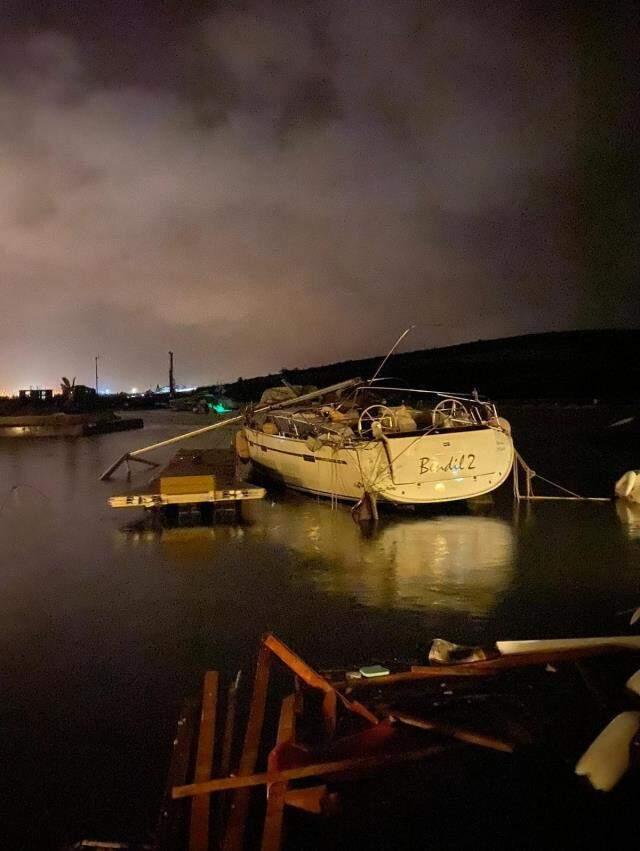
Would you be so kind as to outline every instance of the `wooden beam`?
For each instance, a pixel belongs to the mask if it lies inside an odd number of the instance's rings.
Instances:
[[[173,787],[173,798],[180,798],[212,793],[230,789],[239,789],[318,776],[330,775],[374,769],[412,761],[416,761],[437,755],[451,749],[451,746],[439,745],[433,745],[408,751],[395,751],[363,757],[356,757],[333,761],[317,763],[290,769],[210,780],[204,783]]]
[[[327,788],[326,784],[323,784],[314,786],[287,790],[285,797],[285,805],[313,814],[321,814],[324,808],[324,804],[327,798]]]
[[[238,671],[234,679],[228,688],[226,709],[225,724],[223,736],[220,766],[220,776],[226,776],[230,773],[231,756],[237,704],[237,695],[242,671]]]
[[[379,721],[372,713],[359,703],[351,701],[339,692],[337,692],[335,686],[317,672],[273,634],[267,634],[263,639],[263,643],[275,655],[298,677],[310,687],[320,690],[326,694],[335,693],[337,698],[348,710],[360,715],[371,724],[376,725]],[[330,714],[324,716],[329,728],[332,698],[328,698],[322,709]]]
[[[513,745],[491,736],[486,735],[448,724],[434,721],[403,712],[392,712],[390,718],[412,727],[430,731],[471,744],[490,749],[509,753],[513,752]]]
[[[334,691],[334,687],[323,677],[312,668],[299,656],[287,647],[282,641],[272,634],[267,634],[263,639],[263,645],[268,648],[275,655],[303,681],[309,686],[326,692]]]
[[[436,664],[427,666],[414,666],[409,670],[381,677],[356,679],[336,682],[333,684],[336,689],[345,688],[352,690],[358,690],[404,682],[453,677],[487,676],[516,668],[539,665],[568,663],[580,659],[633,651],[630,647],[607,645],[595,645],[587,647],[541,652],[522,653],[506,655],[491,659],[451,665]]]
[[[182,832],[185,825],[183,820],[185,813],[183,809],[176,807],[172,794],[172,790],[175,785],[184,783],[187,777],[190,756],[195,724],[196,704],[195,699],[187,699],[183,704],[177,723],[176,730],[162,804],[154,835],[153,848],[171,849],[177,847],[178,843],[183,844],[184,837]]]
[[[210,778],[213,773],[213,758],[215,738],[216,713],[218,690],[218,671],[206,671],[204,681],[200,725],[194,776],[194,783],[202,782]],[[191,809],[189,851],[208,851],[209,841],[210,799],[208,795],[193,797]]]
[[[263,725],[270,671],[271,651],[264,645],[260,645],[248,722],[238,771],[239,779],[252,775],[255,769]],[[242,846],[244,827],[247,820],[249,805],[249,784],[242,783],[226,787],[238,789],[232,801],[230,814],[222,844],[223,851],[240,851]]]
[[[337,722],[337,692],[332,689],[324,694],[322,705],[322,712],[325,730],[325,734],[328,740],[331,740],[335,734]]]
[[[280,851],[282,843],[282,837],[284,810],[287,788],[287,781],[271,784],[268,789],[268,795],[261,847],[262,851]],[[280,745],[294,738],[295,730],[295,705],[296,697],[294,693],[283,699],[279,721],[276,744]]]

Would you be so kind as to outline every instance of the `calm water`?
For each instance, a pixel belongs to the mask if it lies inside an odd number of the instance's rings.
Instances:
[[[229,675],[242,667],[248,671],[261,632],[274,630],[312,662],[324,666],[398,658],[421,658],[432,637],[440,635],[459,642],[482,643],[498,638],[579,635],[626,630],[627,618],[616,613],[640,602],[640,516],[612,504],[544,503],[514,511],[508,487],[479,508],[385,515],[375,534],[367,538],[352,521],[348,508],[280,492],[246,508],[243,524],[155,530],[145,527],[142,512],[108,509],[105,498],[128,488],[124,480],[101,484],[97,477],[121,452],[185,430],[166,414],[145,415],[145,431],[74,440],[5,440],[0,443],[0,532],[2,543],[0,598],[2,789],[10,836],[0,846],[9,849],[49,849],[83,836],[120,837],[142,835],[154,821],[166,770],[177,711],[184,696],[197,691],[204,668],[216,668]],[[133,483],[149,475],[142,467]]]

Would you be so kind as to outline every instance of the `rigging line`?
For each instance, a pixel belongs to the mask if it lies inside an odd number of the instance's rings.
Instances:
[[[395,343],[381,363],[373,376],[367,383],[369,386],[374,381],[380,373],[389,358],[409,332],[415,328],[415,325],[411,325],[405,329],[405,330],[398,338]]]
[[[519,453],[516,453],[518,459],[526,473],[528,473],[531,481],[535,478],[537,478],[577,499],[585,500],[586,498],[544,477],[532,469],[526,462]]]
[[[490,402],[489,398],[483,397],[477,399],[473,397],[458,392],[416,388],[387,386],[378,385],[373,389],[390,391],[400,393],[409,393],[438,396],[445,398],[454,398],[461,401],[472,402],[477,402],[484,405]]]
[[[535,477],[568,494],[579,499],[585,499],[584,497],[544,477],[537,473],[534,473]]]
[[[389,472],[388,460],[382,442],[379,442],[364,451],[377,451],[377,456],[372,465],[373,471],[367,482],[369,488],[380,491],[381,487],[380,483]],[[356,452],[364,486],[364,473],[361,466],[359,452]],[[386,462],[386,466],[380,463],[382,456]]]

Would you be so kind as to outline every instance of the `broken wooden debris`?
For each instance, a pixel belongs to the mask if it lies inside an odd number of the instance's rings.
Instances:
[[[370,774],[391,767],[425,760],[469,746],[510,754],[518,744],[534,741],[526,727],[527,736],[520,736],[517,719],[502,712],[498,702],[483,721],[472,708],[461,709],[478,690],[460,683],[451,704],[454,722],[445,712],[441,695],[453,693],[430,687],[417,694],[402,688],[393,693],[393,702],[383,701],[382,692],[374,698],[376,713],[343,694],[338,683],[324,677],[275,636],[268,633],[260,645],[247,724],[237,771],[230,775],[239,675],[229,686],[221,748],[220,769],[216,775],[212,765],[215,734],[217,677],[213,671],[206,675],[193,783],[187,783],[183,744],[172,759],[170,799],[163,812],[168,813],[180,800],[192,798],[189,851],[204,851],[210,843],[209,795],[221,795],[215,810],[215,833],[224,851],[240,851],[244,846],[246,824],[255,811],[249,807],[252,788],[267,787],[261,842],[262,851],[280,851],[284,842],[287,806],[317,815],[335,812],[336,791],[328,791],[327,784],[353,783]],[[485,677],[481,697],[504,691],[500,683],[488,680],[492,675],[529,666],[568,663],[636,648],[588,641],[580,646],[553,647],[453,664],[424,666],[372,680],[347,681],[351,690],[371,684],[380,685],[462,677]],[[293,674],[294,692],[282,701],[277,734],[265,771],[256,770],[261,749],[273,655]],[[600,742],[595,742],[578,767],[600,789],[609,785],[608,775],[602,780],[589,761]],[[232,796],[233,805],[225,821],[225,797]],[[166,835],[169,821],[165,814],[159,826]],[[508,678],[504,683],[520,682],[520,678]],[[547,680],[541,670],[534,675]],[[303,782],[318,778],[311,786]],[[636,726],[633,741],[639,738]]]
[[[161,848],[175,848],[179,836],[183,833],[184,809],[177,807],[172,794],[173,787],[177,784],[182,784],[186,781],[189,764],[189,759],[194,733],[196,710],[196,701],[192,699],[185,700],[178,718],[163,799],[154,835],[154,847]]]
[[[262,837],[262,851],[280,851],[282,840],[284,809],[286,801],[287,785],[286,781],[272,784],[268,788],[268,797]],[[276,740],[276,745],[281,745],[294,739],[295,733],[295,693],[284,698],[282,704]]]
[[[316,671],[274,635],[269,633],[263,637],[263,644],[275,655],[298,677],[310,687],[334,695],[322,703],[325,714],[325,725],[329,731],[335,724],[331,716],[335,711],[334,701],[339,701],[350,711],[361,716],[371,724],[378,724],[378,718],[361,704],[356,701],[351,701],[338,691],[334,685]]]
[[[199,733],[194,778],[194,783],[202,782],[212,776],[218,689],[218,671],[208,671],[205,676],[204,682]],[[210,799],[208,795],[196,796],[192,801],[190,827],[189,851],[208,851],[209,843]]]
[[[359,690],[374,687],[382,687],[399,683],[441,678],[486,676],[517,668],[571,662],[578,660],[618,653],[633,652],[635,648],[624,645],[601,644],[582,647],[506,655],[479,661],[449,665],[437,664],[421,666],[414,665],[408,670],[392,673],[384,677],[369,679],[365,678],[336,681],[331,684],[337,689]]]
[[[233,738],[237,705],[237,697],[241,676],[241,671],[238,671],[234,679],[229,686],[227,694],[226,710],[224,730],[222,743],[220,765],[220,772],[222,776],[228,775],[230,770]]]
[[[391,719],[415,728],[433,732],[438,734],[471,744],[498,751],[510,753],[514,750],[513,745],[504,741],[491,736],[442,722],[419,717],[405,712],[393,711],[390,717]]]
[[[238,779],[252,774],[255,769],[261,737],[265,711],[270,670],[271,651],[262,643],[259,651],[248,720],[238,772]],[[242,784],[233,788],[238,790],[233,797],[230,814],[222,845],[224,851],[239,851],[242,846],[244,828],[247,820],[249,805],[249,790]]]
[[[190,784],[173,787],[173,797],[177,799],[196,795],[209,794],[225,790],[234,789],[242,790],[252,787],[313,777],[318,777],[363,771],[409,762],[422,760],[442,753],[449,749],[446,745],[434,744],[425,747],[402,751],[385,752],[369,756],[346,758],[346,759],[315,763],[290,769],[217,779],[198,784]]]

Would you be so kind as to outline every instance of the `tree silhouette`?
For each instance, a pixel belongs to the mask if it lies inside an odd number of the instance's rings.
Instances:
[[[62,377],[60,385],[63,397],[65,401],[69,401],[73,400],[75,393],[75,388],[76,378],[74,377],[71,381],[66,377]]]

